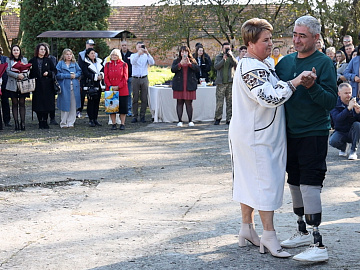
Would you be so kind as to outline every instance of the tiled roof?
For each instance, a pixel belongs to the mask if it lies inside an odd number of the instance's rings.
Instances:
[[[141,22],[145,18],[147,22],[150,22],[150,18],[147,19],[145,16],[145,11],[150,9],[155,9],[158,7],[150,6],[123,6],[121,7],[112,7],[112,11],[108,20],[109,25],[107,30],[126,30],[131,32],[135,34],[138,39],[142,39],[146,40],[148,35],[149,31],[156,31],[156,27],[147,27],[147,30],[141,27]],[[17,37],[20,23],[20,18],[15,13],[11,13],[3,16],[3,20],[5,28],[7,35],[10,40]],[[210,26],[209,33],[215,33],[217,29],[213,29],[212,30]],[[199,36],[204,36],[204,33],[193,33]],[[274,9],[274,6],[270,7],[269,5],[268,9]],[[239,27],[241,26],[242,22],[239,21]]]

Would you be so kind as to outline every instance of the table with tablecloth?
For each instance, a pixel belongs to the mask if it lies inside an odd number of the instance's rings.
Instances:
[[[176,109],[176,99],[173,99],[173,91],[171,87],[167,86],[150,86],[148,96],[149,106],[154,122],[178,122],[178,119]],[[207,86],[205,87],[198,87],[196,95],[196,100],[193,101],[193,122],[206,121],[213,121],[215,113],[216,105],[216,86]],[[184,110],[182,120],[186,122],[188,119],[185,106],[184,105]],[[226,119],[226,106],[224,101],[223,115],[221,119]]]

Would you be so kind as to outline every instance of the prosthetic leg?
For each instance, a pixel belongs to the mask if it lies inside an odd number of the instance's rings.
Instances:
[[[286,240],[282,242],[281,241],[281,246],[287,248],[293,248],[301,246],[305,246],[309,245],[312,241],[312,237],[310,233],[308,232],[306,228],[306,224],[303,218],[304,214],[304,205],[302,196],[300,188],[300,186],[289,185],[292,197],[293,203],[293,209],[294,213],[298,216],[297,225],[298,223],[298,230],[293,236]]]
[[[294,261],[295,260],[310,262],[320,262],[328,260],[328,253],[326,248],[322,242],[322,237],[319,232],[318,228],[321,222],[321,216],[322,210],[320,194],[322,186],[300,185],[300,189],[302,197],[304,204],[304,208],[306,223],[312,226],[313,230],[314,244],[311,244],[309,248],[305,251],[293,257]]]

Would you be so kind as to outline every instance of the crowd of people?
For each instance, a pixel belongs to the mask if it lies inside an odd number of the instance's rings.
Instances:
[[[56,58],[50,54],[49,45],[45,43],[40,43],[35,47],[34,57],[28,61],[22,54],[19,44],[10,47],[10,57],[4,56],[2,48],[0,48],[0,72],[2,117],[0,113],[0,131],[4,126],[11,127],[10,105],[9,98],[11,99],[12,113],[14,121],[15,130],[25,131],[25,121],[26,111],[25,100],[32,94],[32,110],[36,113],[39,124],[39,129],[50,129],[49,124],[58,125],[55,116],[55,102],[60,112],[60,128],[73,128],[77,118],[81,118],[86,97],[87,97],[87,115],[90,127],[103,126],[98,120],[99,109],[102,91],[112,92],[117,97],[115,110],[104,110],[108,113],[112,125],[111,129],[116,130],[119,123],[119,130],[125,130],[125,123],[126,115],[133,116],[133,123],[138,121],[138,104],[141,99],[140,121],[145,122],[145,114],[148,102],[148,66],[156,63],[146,48],[143,42],[138,42],[136,46],[138,52],[134,53],[128,50],[126,41],[122,41],[120,50],[114,48],[105,60],[100,59],[94,48],[95,42],[90,38],[86,43],[86,49],[79,53],[77,61],[71,49],[64,49],[58,63]],[[114,99],[109,106],[114,107]],[[26,90],[21,86],[26,83]]]

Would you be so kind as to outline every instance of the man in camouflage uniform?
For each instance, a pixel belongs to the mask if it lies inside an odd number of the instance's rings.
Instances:
[[[235,58],[231,50],[231,46],[228,42],[222,43],[222,52],[217,55],[215,59],[214,67],[217,71],[216,86],[216,103],[215,120],[214,125],[219,125],[222,118],[224,99],[225,97],[226,103],[226,124],[230,123],[232,111],[232,86],[233,78],[238,61]]]

